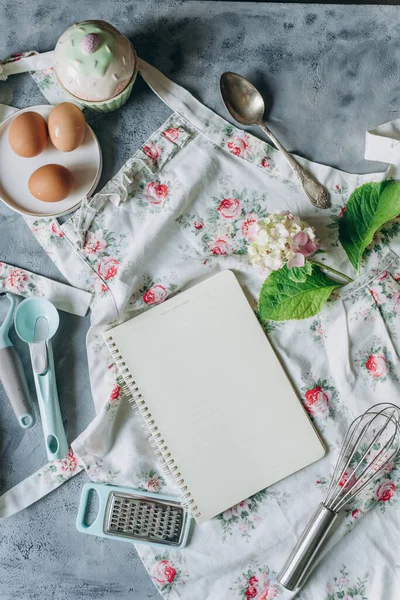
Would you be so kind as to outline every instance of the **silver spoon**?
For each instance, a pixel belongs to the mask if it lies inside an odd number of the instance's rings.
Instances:
[[[289,154],[276,137],[264,123],[263,118],[265,107],[264,101],[261,95],[258,91],[250,82],[240,75],[232,72],[224,72],[220,79],[220,87],[222,98],[229,112],[234,119],[241,124],[246,126],[255,125],[259,126],[282,153],[293,170],[297,177],[299,182],[307,196],[313,205],[320,208],[328,208],[330,205],[329,195],[325,188],[296,161],[291,154]]]

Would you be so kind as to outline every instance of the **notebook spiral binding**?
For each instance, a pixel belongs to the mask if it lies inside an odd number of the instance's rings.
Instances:
[[[166,442],[142,396],[136,383],[112,337],[110,335],[105,341],[112,364],[116,367],[118,373],[118,377],[121,378],[121,387],[120,392],[125,395],[135,411],[143,428],[147,433],[147,437],[153,449],[160,464],[161,469],[176,490],[182,498],[182,505],[196,517],[202,516],[194,499],[186,486],[185,481],[169,450]]]

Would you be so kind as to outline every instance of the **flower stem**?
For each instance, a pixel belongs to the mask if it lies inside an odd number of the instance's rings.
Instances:
[[[354,281],[353,279],[342,273],[323,263],[310,259],[308,259],[311,263],[336,275],[346,280],[350,283]]]

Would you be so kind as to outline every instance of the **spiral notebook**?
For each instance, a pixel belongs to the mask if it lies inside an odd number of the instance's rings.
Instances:
[[[104,338],[128,390],[131,399],[143,417],[144,424],[150,430],[152,443],[199,525],[248,497],[317,460],[325,454],[325,449],[302,406],[245,296],[234,274],[230,271],[223,271],[140,315],[104,333]]]

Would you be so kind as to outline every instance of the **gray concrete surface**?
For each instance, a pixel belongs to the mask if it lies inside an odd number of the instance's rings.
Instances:
[[[249,77],[270,99],[270,124],[289,148],[312,159],[352,171],[366,172],[384,168],[362,160],[365,129],[400,116],[400,90],[398,66],[400,62],[399,7],[326,6],[223,2],[201,2],[166,0],[98,0],[94,2],[43,0],[0,0],[0,58],[21,50],[35,49],[43,51],[53,48],[61,32],[74,21],[100,17],[111,22],[131,38],[140,56],[152,63],[189,90],[215,111],[226,117],[218,92],[219,75],[225,70],[237,71]],[[77,534],[74,525],[80,491],[86,476],[80,475],[29,509],[0,523],[0,600],[72,600],[109,598],[113,600],[155,600],[159,596],[133,549],[128,546]],[[101,143],[105,161],[102,182],[110,178],[134,151],[168,116],[169,111],[139,80],[127,105],[118,112],[95,120],[94,127]],[[60,400],[70,441],[90,422],[94,414],[89,387],[85,348],[85,336],[89,320],[63,314],[55,350]],[[46,460],[40,429],[36,428],[24,433],[18,427],[4,394],[0,388],[0,491],[4,491],[43,465]],[[0,205],[0,259],[62,281],[60,274],[28,231],[21,217]],[[22,107],[43,103],[43,98],[28,74],[0,83],[0,102]],[[5,316],[6,302],[0,298],[0,321]],[[27,364],[27,350],[16,342]]]

